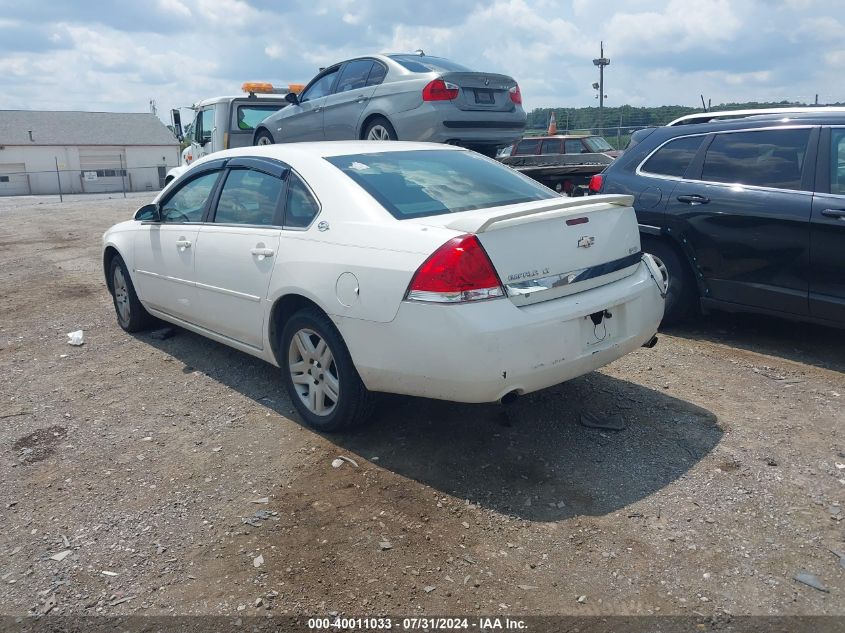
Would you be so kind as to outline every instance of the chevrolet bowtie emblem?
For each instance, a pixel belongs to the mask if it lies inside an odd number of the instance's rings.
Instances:
[[[595,238],[591,236],[584,236],[579,239],[577,243],[577,247],[582,248],[589,248],[594,244]]]

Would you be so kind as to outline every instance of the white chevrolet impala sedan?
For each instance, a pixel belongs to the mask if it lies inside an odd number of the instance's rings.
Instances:
[[[305,422],[323,431],[341,430],[361,421],[371,412],[374,391],[466,402],[505,402],[592,371],[641,346],[653,344],[664,311],[664,279],[649,255],[641,253],[637,221],[628,196],[565,198],[493,160],[461,148],[423,143],[351,141],[251,147],[221,152],[197,161],[130,220],[111,227],[103,237],[103,267],[120,326],[129,333],[141,330],[157,317],[280,366],[290,398]]]

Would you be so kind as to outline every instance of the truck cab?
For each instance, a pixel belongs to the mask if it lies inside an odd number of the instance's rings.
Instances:
[[[190,143],[183,153],[183,164],[168,171],[164,184],[168,184],[174,179],[184,173],[190,163],[212,153],[231,148],[251,146],[255,127],[262,120],[288,105],[284,97],[290,89],[273,93],[259,92],[258,87],[268,90],[277,90],[266,84],[248,84],[244,84],[245,94],[237,96],[223,96],[210,98],[197,102],[189,108],[195,112],[194,120],[186,129],[186,133],[183,138]]]

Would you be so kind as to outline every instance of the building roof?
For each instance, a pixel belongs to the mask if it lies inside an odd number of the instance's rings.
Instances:
[[[139,145],[178,145],[178,141],[165,125],[152,113],[129,113],[61,111],[0,110],[0,145],[105,145],[116,146]]]

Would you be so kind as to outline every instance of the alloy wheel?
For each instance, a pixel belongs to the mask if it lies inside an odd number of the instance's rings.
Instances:
[[[264,146],[271,145],[273,144],[270,138],[267,138],[269,137],[261,135],[257,140],[257,145],[260,146]]]
[[[122,269],[118,265],[115,269],[113,280],[114,297],[119,319],[124,325],[130,322],[131,308],[127,283]]]
[[[665,289],[668,291],[670,280],[669,276],[668,269],[663,261],[658,257],[652,254],[651,255],[655,262],[661,274],[664,284]]]
[[[369,131],[367,136],[367,140],[385,141],[390,140],[390,135],[388,131],[384,126],[380,125],[374,125]]]
[[[299,397],[308,410],[319,416],[329,416],[336,407],[340,393],[339,376],[332,352],[324,338],[312,329],[301,329],[295,333],[290,342],[288,358],[288,366],[294,388]]]

